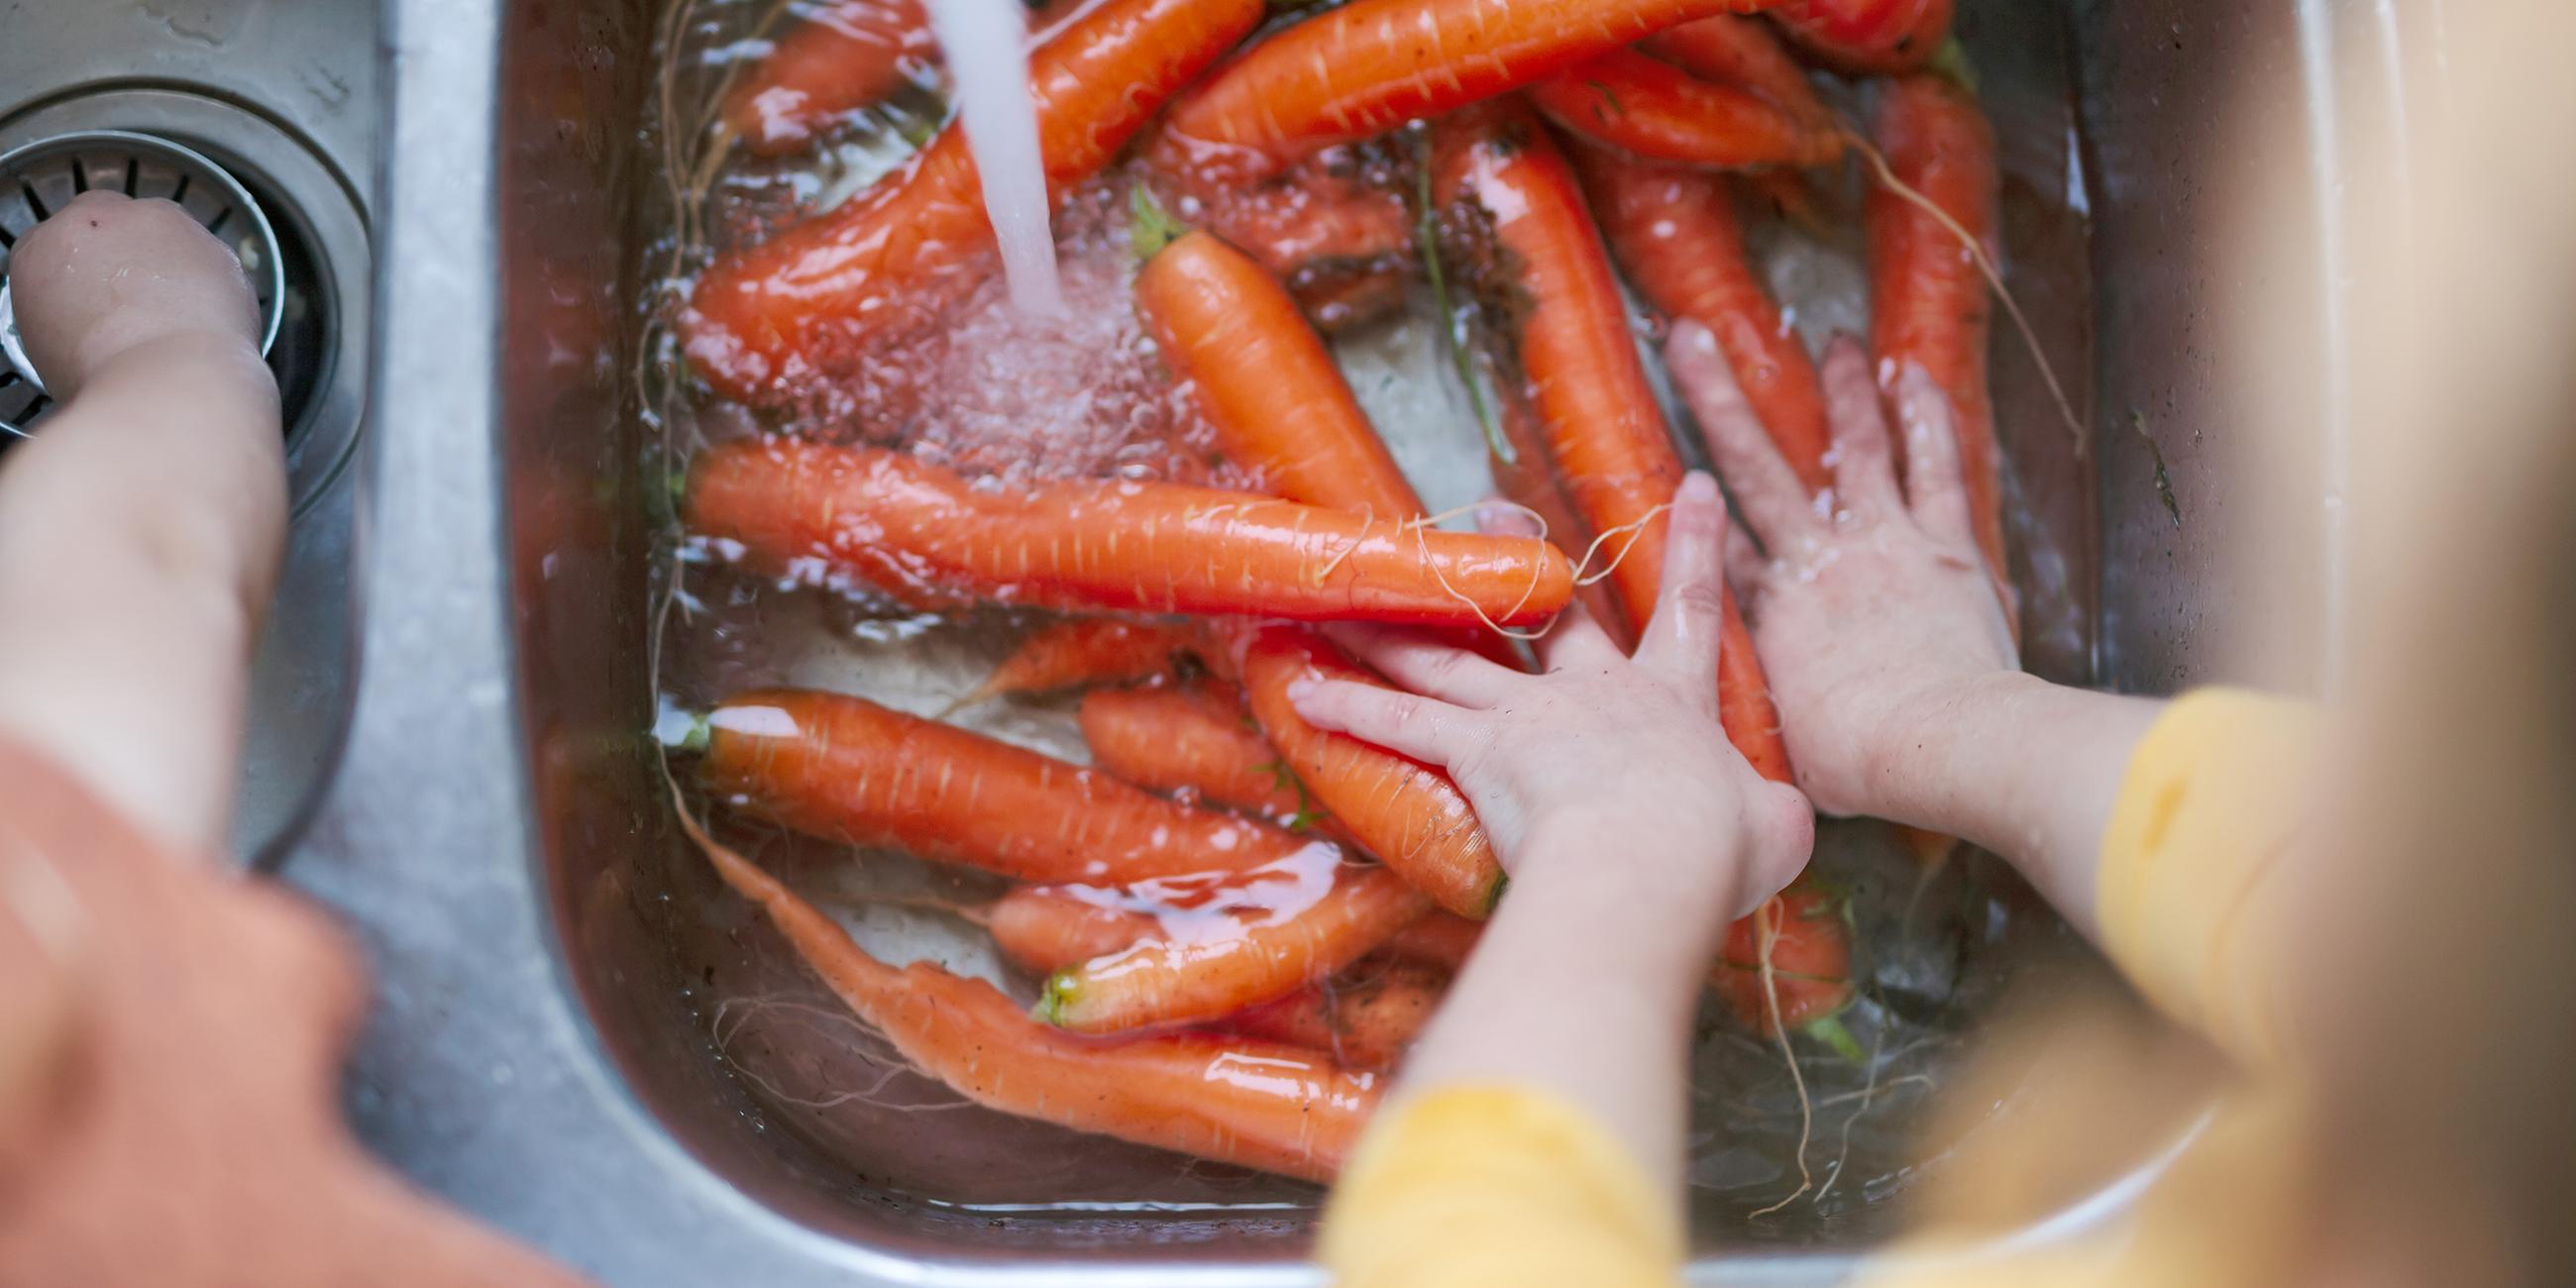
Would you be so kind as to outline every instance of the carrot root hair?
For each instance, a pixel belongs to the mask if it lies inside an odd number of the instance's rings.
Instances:
[[[1488,630],[1501,637],[1522,642],[1534,642],[1546,634],[1545,627],[1526,630],[1505,627],[1488,615],[1480,605],[1453,585],[1437,562],[1430,558],[1427,540],[1422,534],[1447,519],[1492,508],[1515,510],[1529,517],[1539,528],[1538,539],[1544,541],[1547,534],[1546,518],[1528,506],[1498,498],[1488,499],[1404,522],[1414,533],[1425,563],[1445,593],[1468,607]],[[1539,570],[1535,565],[1530,583],[1505,615],[1514,616],[1538,592]]]

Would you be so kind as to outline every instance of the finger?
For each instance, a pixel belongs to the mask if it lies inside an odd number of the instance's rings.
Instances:
[[[1477,721],[1476,714],[1432,699],[1394,689],[1344,680],[1302,679],[1289,684],[1286,695],[1300,716],[1318,728],[1345,734],[1444,769],[1467,745]]]
[[[1635,655],[1638,663],[1678,684],[1714,709],[1717,659],[1724,620],[1723,546],[1727,519],[1713,478],[1692,470],[1675,494],[1670,513],[1663,577],[1654,614],[1646,627]]]
[[[1607,630],[1578,599],[1560,614],[1534,645],[1541,673],[1602,668],[1623,658],[1623,652]]]
[[[1354,656],[1402,688],[1457,706],[1483,708],[1499,701],[1519,675],[1455,643],[1414,630],[1364,623],[1344,623],[1327,626],[1326,635]]]
[[[1886,512],[1902,506],[1895,479],[1892,449],[1877,386],[1872,379],[1867,357],[1858,342],[1847,335],[1837,335],[1827,346],[1821,375],[1833,437],[1836,489],[1844,506],[1858,513]]]
[[[1815,817],[1811,802],[1793,786],[1754,779],[1745,800],[1747,850],[1737,915],[1747,915],[1796,879],[1812,858]]]
[[[1539,518],[1527,508],[1505,498],[1497,496],[1487,498],[1478,504],[1474,516],[1479,530],[1487,535],[1537,538],[1550,535],[1561,538],[1564,534],[1545,534]]]
[[[1974,541],[1972,520],[1962,474],[1952,405],[1946,392],[1920,365],[1908,362],[1897,383],[1897,413],[1905,447],[1905,482],[1908,501],[1918,525],[1938,540],[1963,545]]]
[[[1753,533],[1770,549],[1780,549],[1814,528],[1816,520],[1811,498],[1771,441],[1708,330],[1687,320],[1677,325],[1665,351],[1668,370],[1692,411],[1718,467]]]

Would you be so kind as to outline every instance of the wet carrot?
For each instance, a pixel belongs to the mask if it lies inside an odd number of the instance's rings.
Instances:
[[[1955,0],[1784,0],[1772,13],[1787,38],[1810,56],[1836,70],[1855,75],[1901,73],[1923,66],[1937,54],[1948,34]]]
[[[1757,17],[1721,15],[1671,27],[1642,41],[1639,48],[1700,78],[1750,90],[1804,121],[1833,126],[1834,116],[1823,104],[1803,69],[1782,45],[1772,26]]]
[[[1111,956],[1145,940],[1163,936],[1162,921],[1155,913],[1127,906],[1128,900],[1100,898],[1105,892],[1082,887],[1025,885],[1013,888],[986,909],[986,928],[1005,960],[1020,970],[1042,977],[1091,959]]]
[[[1381,946],[1381,952],[1401,960],[1441,967],[1453,973],[1463,968],[1483,928],[1480,923],[1437,910],[1394,932]]]
[[[782,382],[811,375],[888,337],[926,325],[988,274],[993,233],[982,205],[980,181],[961,129],[953,123],[906,169],[868,193],[755,247],[721,256],[697,285],[682,321],[685,352],[693,367],[724,395],[746,401],[785,395]],[[1265,11],[1261,0],[1104,0],[1031,53],[1031,87],[1050,192],[1057,196],[1102,168],[1168,97],[1246,34]]]
[[[1203,874],[1235,874],[1292,861],[1328,864],[1338,855],[1333,846],[1221,812],[1191,808],[1095,772],[970,732],[890,710],[856,697],[808,690],[766,690],[736,695],[710,714],[702,775],[714,795],[804,833],[851,844],[892,846],[928,858],[1036,881],[1118,883]]]
[[[1322,811],[1313,807],[1275,750],[1246,716],[1239,695],[1215,693],[1203,687],[1163,687],[1095,690],[1085,695],[1077,718],[1096,767],[1138,786],[1165,792],[1190,791],[1206,802],[1249,812],[1301,831],[1323,819]]]
[[[1491,914],[1506,881],[1472,806],[1449,777],[1437,769],[1345,735],[1318,729],[1298,717],[1286,691],[1299,678],[1327,678],[1384,684],[1310,631],[1269,625],[1245,636],[1238,663],[1252,714],[1310,794],[1369,852],[1451,913],[1479,920]]]
[[[1680,22],[1720,13],[1760,11],[1778,0],[1357,0],[1279,31],[1228,63],[1172,107],[1166,165],[1232,182],[1261,177],[1327,146],[1378,136],[1409,120],[1430,117],[1518,88]]]
[[[1811,166],[1828,164],[1840,156],[1844,137],[1831,123],[1803,118],[1750,88],[1700,79],[1674,65],[1629,49],[1621,48],[1531,84],[1525,92],[1530,101],[1558,125],[1593,142],[1639,158],[1714,167],[1772,165]]]
[[[1959,236],[1926,211],[1883,185],[1873,185],[1864,207],[1873,313],[1871,344],[1882,389],[1890,398],[1906,364],[1921,365],[1950,398],[1962,472],[1978,544],[1999,582],[2008,578],[1997,447],[1987,375],[1988,335],[1991,311],[1988,283]],[[1883,82],[1871,132],[1894,177],[1927,199],[1993,255],[1999,182],[1991,130],[1973,95],[1945,77],[1924,73]]]
[[[1459,247],[1449,258],[1497,277],[1478,286],[1513,356],[1570,503],[1595,534],[1612,534],[1603,551],[1615,560],[1610,577],[1632,628],[1650,619],[1660,585],[1665,521],[1662,514],[1684,471],[1641,363],[1616,279],[1571,168],[1529,112],[1512,104],[1488,104],[1446,118],[1435,126],[1435,196],[1444,211],[1443,233]],[[1719,669],[1720,704],[1728,735],[1757,770],[1782,782],[1790,778],[1785,749],[1760,665],[1729,595]]]
[[[967,1098],[996,1110],[1182,1153],[1319,1181],[1331,1180],[1376,1106],[1381,1089],[1375,1075],[1343,1071],[1325,1056],[1295,1047],[1203,1034],[1177,1034],[1114,1042],[1091,1040],[1033,1021],[988,982],[960,977],[927,962],[896,969],[865,953],[832,921],[769,875],[728,851],[712,849],[709,856],[728,885],[759,907],[817,977],[915,1066]]]
[[[1811,887],[1795,884],[1731,926],[1710,982],[1738,1020],[1759,1033],[1806,1029],[1841,1012],[1852,999],[1848,933],[1835,900]],[[1762,968],[1766,948],[1772,971],[1771,988],[1765,988]],[[1778,1025],[1772,1023],[1774,992],[1777,1000]]]
[[[1123,612],[1263,615],[1304,620],[1370,620],[1460,627],[1531,624],[1550,617],[1571,595],[1571,568],[1561,553],[1536,540],[1453,533],[1240,493],[1145,481],[1044,480],[1016,490],[982,488],[961,476],[895,452],[779,439],[721,445],[700,457],[690,479],[686,511],[695,532],[741,543],[748,553],[779,566],[810,560],[879,585],[1064,609]]]
[[[1090,685],[1124,683],[1148,678],[1169,671],[1177,656],[1193,649],[1198,633],[1180,626],[1105,618],[1072,618],[1050,624],[1028,635],[969,697],[969,701],[1015,694],[1044,693]]]
[[[924,76],[939,58],[922,0],[837,0],[794,26],[748,69],[727,95],[722,109],[725,124],[744,147],[758,155],[779,155],[809,141],[818,129],[851,111],[877,103]]]
[[[1394,964],[1372,969],[1365,965],[1345,977],[1311,985],[1284,998],[1246,1010],[1225,1023],[1230,1031],[1329,1053],[1345,1068],[1383,1070],[1394,1066],[1434,1015],[1448,983],[1445,974],[1416,965]]]
[[[1328,331],[1351,326],[1385,314],[1401,303],[1414,249],[1413,222],[1400,193],[1366,178],[1358,161],[1336,161],[1338,149],[1298,163],[1273,179],[1248,185],[1229,185],[1195,195],[1202,225],[1279,278],[1309,320]]]
[[[1395,519],[1419,518],[1422,504],[1356,401],[1335,361],[1276,278],[1247,255],[1205,231],[1186,233],[1156,253],[1136,278],[1137,305],[1174,373],[1190,381],[1229,459],[1259,471],[1268,489],[1292,500]]]
[[[1653,309],[1671,319],[1689,319],[1708,329],[1716,339],[1746,397],[1774,443],[1812,493],[1830,487],[1830,432],[1815,364],[1751,265],[1721,177],[1649,165],[1592,151],[1578,156],[1594,211],[1631,284]]]
[[[1542,524],[1550,542],[1579,560],[1590,547],[1595,534],[1574,508],[1549,457],[1545,435],[1525,390],[1515,389],[1497,379],[1496,427],[1511,456],[1489,455],[1489,466],[1498,495],[1530,512]],[[1605,580],[1593,580],[1578,586],[1574,596],[1622,649],[1633,647],[1633,638],[1611,584]],[[1490,355],[1479,355],[1476,360],[1490,372]]]
[[[1262,907],[1200,915],[1205,925],[1195,932],[1147,939],[1117,954],[1060,970],[1048,979],[1037,1015],[1053,1024],[1079,1032],[1106,1033],[1163,1025],[1207,1022],[1282,996],[1357,961],[1394,931],[1428,911],[1430,902],[1390,869],[1344,865],[1329,888],[1306,907],[1290,910]]]

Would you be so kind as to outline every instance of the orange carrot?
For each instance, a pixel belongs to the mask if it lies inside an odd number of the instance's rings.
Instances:
[[[1395,873],[1383,868],[1344,865],[1330,888],[1308,906],[1292,910],[1255,907],[1210,916],[1203,932],[1148,939],[1114,955],[1061,970],[1049,978],[1037,1012],[1043,1020],[1078,1032],[1105,1033],[1162,1025],[1206,1022],[1287,994],[1358,960],[1394,931],[1428,911],[1430,903]]]
[[[1415,965],[1398,964],[1372,969],[1365,966],[1343,978],[1311,985],[1284,998],[1249,1009],[1226,1023],[1228,1030],[1287,1044],[1328,1052],[1345,1068],[1382,1070],[1394,1066],[1437,1010],[1448,980],[1443,973]]]
[[[1033,1021],[993,986],[920,962],[899,970],[869,956],[832,921],[767,874],[731,852],[713,847],[710,857],[729,886],[762,909],[802,960],[860,1018],[884,1036],[907,1061],[972,1101],[1004,1112],[1193,1155],[1318,1181],[1330,1181],[1376,1106],[1381,1089],[1374,1075],[1344,1071],[1314,1051],[1205,1034],[1178,1034],[1111,1043],[1088,1040]]]
[[[1453,973],[1464,967],[1482,930],[1482,924],[1441,911],[1434,911],[1394,933],[1381,946],[1381,951],[1397,959],[1441,967]]]
[[[1206,232],[1191,232],[1160,250],[1139,273],[1135,288],[1138,305],[1173,371],[1191,382],[1230,459],[1259,470],[1270,490],[1293,500],[1396,519],[1415,519],[1423,513],[1419,499],[1361,410],[1334,360],[1277,279],[1246,255]]]
[[[974,700],[1007,695],[1043,693],[1090,685],[1120,683],[1145,679],[1168,671],[1177,655],[1192,650],[1198,635],[1182,626],[1104,618],[1071,618],[1044,627],[1028,635],[969,697]]]
[[[1175,105],[1169,117],[1168,167],[1232,181],[1259,178],[1327,146],[1373,137],[1412,119],[1431,117],[1526,85],[1674,24],[1719,13],[1760,11],[1779,0],[1357,0],[1281,30],[1227,64]]]
[[[1145,940],[1163,937],[1162,921],[1155,913],[1128,906],[1128,899],[1101,899],[1106,892],[1083,887],[1021,885],[1013,888],[986,909],[986,928],[1005,960],[1020,970],[1042,977],[1091,959],[1111,956]]]
[[[1298,717],[1286,692],[1301,677],[1384,684],[1311,632],[1272,625],[1245,636],[1238,663],[1252,713],[1310,794],[1365,848],[1448,911],[1477,920],[1489,916],[1501,896],[1506,880],[1471,806],[1450,777],[1435,768],[1339,733],[1318,729]]]
[[[1839,71],[1851,74],[1894,74],[1921,67],[1939,52],[1951,24],[1954,0],[1784,0],[1772,13],[1790,41],[1815,59]]]
[[[726,97],[722,114],[727,127],[753,154],[774,156],[807,142],[819,128],[836,118],[880,101],[924,76],[939,56],[922,0],[836,0],[828,8],[793,27],[743,75]]]
[[[1802,884],[1792,886],[1731,926],[1711,982],[1736,1018],[1759,1033],[1806,1029],[1841,1012],[1852,998],[1848,936],[1836,902],[1820,891]],[[1767,990],[1761,969],[1767,952],[1773,976]],[[1772,1023],[1774,993],[1777,1000],[1777,1024]]]
[[[1633,628],[1650,619],[1661,582],[1665,507],[1684,472],[1638,355],[1616,279],[1569,165],[1527,111],[1510,104],[1489,104],[1446,118],[1435,127],[1435,192],[1445,211],[1444,232],[1465,247],[1456,258],[1507,277],[1479,287],[1513,353],[1569,500],[1595,534],[1615,534],[1603,549],[1615,562],[1610,578]],[[1728,735],[1758,771],[1783,782],[1790,778],[1786,752],[1758,660],[1729,595],[1719,670],[1720,706]]]
[[[1185,178],[1180,187],[1196,196],[1203,226],[1277,276],[1308,318],[1328,331],[1354,325],[1384,314],[1402,302],[1405,280],[1414,252],[1414,224],[1400,192],[1366,178],[1356,161],[1337,161],[1334,151],[1301,161],[1270,181],[1197,192]]]
[[[797,831],[852,844],[894,846],[923,857],[982,868],[1029,881],[1116,883],[1213,873],[1236,874],[1292,860],[1329,863],[1337,852],[1331,845],[1217,811],[1194,809],[1091,771],[973,733],[893,711],[855,697],[814,691],[768,690],[734,696],[707,717],[708,742],[702,773],[712,792]]]
[[[1207,802],[1243,810],[1301,831],[1325,818],[1298,787],[1279,754],[1245,715],[1239,695],[1216,693],[1202,686],[1095,690],[1085,695],[1077,717],[1095,766],[1139,786],[1163,792],[1191,791]]]
[[[1832,483],[1827,457],[1831,442],[1819,379],[1810,356],[1751,266],[1726,188],[1719,177],[1644,164],[1596,152],[1578,156],[1594,212],[1631,282],[1651,307],[1669,318],[1688,319],[1710,329],[1746,397],[1776,446],[1811,492],[1823,492]]]
[[[690,482],[686,511],[694,531],[742,543],[749,553],[781,566],[808,559],[881,585],[972,595],[997,602],[1114,612],[1249,614],[1308,620],[1374,620],[1422,625],[1523,625],[1547,620],[1571,595],[1571,569],[1561,553],[1536,540],[1453,533],[1239,493],[1144,481],[1046,480],[1015,491],[981,488],[960,476],[897,452],[776,439],[725,444],[700,457]]]
[[[1926,211],[1883,185],[1873,185],[1865,209],[1873,314],[1871,342],[1883,390],[1892,398],[1896,380],[1908,363],[1921,365],[1950,398],[1961,467],[1978,544],[1999,582],[2009,578],[2000,497],[1999,460],[1986,373],[1991,306],[1988,283],[1958,235]],[[1990,127],[1972,95],[1946,77],[1925,73],[1883,83],[1871,133],[1895,178],[1928,200],[1993,255],[1999,182]]]
[[[1549,457],[1545,434],[1527,392],[1496,379],[1496,427],[1511,456],[1490,455],[1489,465],[1498,495],[1530,512],[1542,524],[1552,544],[1577,559],[1589,549],[1595,533],[1573,507]],[[1634,641],[1610,582],[1594,579],[1577,587],[1575,598],[1623,650],[1632,647]],[[1480,353],[1474,358],[1489,374],[1493,366],[1490,355]]]
[[[1639,48],[1700,78],[1748,89],[1805,121],[1832,127],[1835,122],[1801,68],[1782,45],[1773,28],[1758,18],[1721,15],[1675,26],[1646,39]]]
[[[1844,136],[1829,122],[1803,118],[1750,88],[1699,79],[1678,67],[1630,49],[1620,49],[1531,84],[1525,94],[1551,120],[1584,138],[1639,158],[1705,166],[1732,167],[1779,164],[1809,166],[1828,164],[1840,156]]]
[[[784,395],[783,382],[810,376],[887,337],[925,325],[985,276],[993,242],[975,166],[961,128],[953,124],[904,171],[865,195],[755,247],[720,257],[695,288],[682,328],[689,361],[721,394],[745,400]],[[1265,11],[1261,0],[1105,0],[1031,53],[1031,87],[1050,192],[1058,196],[1105,165],[1166,99],[1247,33]]]

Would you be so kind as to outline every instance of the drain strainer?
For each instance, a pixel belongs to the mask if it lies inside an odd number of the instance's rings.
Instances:
[[[101,130],[58,135],[0,154],[0,442],[34,429],[55,404],[21,348],[12,310],[8,279],[8,256],[19,238],[82,192],[103,189],[133,197],[171,199],[233,249],[250,277],[262,316],[261,348],[264,354],[278,333],[285,294],[283,257],[275,232],[256,199],[224,169],[191,149],[145,134]]]

